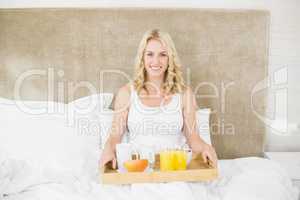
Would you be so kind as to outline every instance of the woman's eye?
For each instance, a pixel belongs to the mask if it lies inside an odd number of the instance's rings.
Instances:
[[[161,56],[165,57],[166,56],[168,55],[166,54],[161,54]]]
[[[152,55],[151,53],[149,53],[145,55],[149,56],[153,56]]]

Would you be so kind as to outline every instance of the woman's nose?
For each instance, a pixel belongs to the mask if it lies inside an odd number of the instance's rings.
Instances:
[[[155,65],[159,65],[159,60],[158,56],[154,56],[153,61],[152,59],[152,64]]]

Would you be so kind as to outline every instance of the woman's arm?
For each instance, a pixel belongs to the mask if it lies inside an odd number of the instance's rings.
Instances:
[[[187,140],[187,141],[193,152],[198,153],[202,153],[203,158],[205,162],[207,162],[207,158],[211,161],[212,161],[213,166],[217,166],[217,157],[216,153],[214,149],[211,145],[206,144],[201,138],[198,131],[197,124],[196,115],[196,111],[198,108],[196,101],[195,96],[191,88],[187,87],[183,95],[183,120],[184,118],[183,132]]]
[[[105,144],[100,161],[100,166],[104,166],[107,162],[112,161],[113,167],[114,168],[116,168],[116,158],[115,154],[116,144],[121,143],[122,136],[124,135],[127,124],[128,109],[130,104],[130,90],[128,85],[126,85],[119,89],[119,90],[116,96],[113,107],[114,112],[113,114],[112,127],[111,127],[109,136]]]

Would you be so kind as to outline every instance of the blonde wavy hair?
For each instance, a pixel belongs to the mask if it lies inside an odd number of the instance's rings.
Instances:
[[[166,94],[182,93],[185,87],[185,84],[182,75],[181,66],[179,58],[173,41],[168,33],[161,31],[157,29],[153,29],[146,32],[142,38],[140,42],[135,60],[134,82],[134,87],[138,93],[144,88],[148,93],[146,86],[146,71],[143,60],[144,60],[144,55],[146,46],[149,40],[155,39],[167,45],[168,61],[168,67],[165,73],[164,81],[163,86],[164,91]]]

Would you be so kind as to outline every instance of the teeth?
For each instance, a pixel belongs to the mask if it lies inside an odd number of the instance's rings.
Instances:
[[[161,68],[159,67],[151,67],[151,69],[155,70],[159,70]]]

